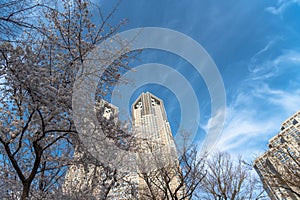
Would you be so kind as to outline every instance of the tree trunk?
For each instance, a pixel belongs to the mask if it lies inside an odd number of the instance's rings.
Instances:
[[[23,184],[23,188],[22,193],[21,200],[26,200],[29,196],[30,187],[30,183],[26,183],[28,182],[24,183]]]

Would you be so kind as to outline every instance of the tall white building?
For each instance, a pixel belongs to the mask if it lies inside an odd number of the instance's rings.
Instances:
[[[163,181],[159,174],[150,178],[157,180],[151,183],[154,185],[158,184],[162,188],[154,187],[152,192],[156,192],[157,197],[163,199],[168,199],[166,195],[170,197],[166,192],[160,192],[159,190],[164,187],[170,187],[171,193],[173,192],[179,184],[178,169],[180,169],[175,144],[164,106],[163,101],[149,92],[141,94],[135,101],[132,106],[132,119],[135,135],[141,141],[140,148],[144,154],[137,154],[138,160],[141,160],[141,165],[139,166],[138,193],[140,199],[146,199],[143,194],[148,193],[149,185],[146,184],[145,179],[141,174],[145,168],[152,170],[152,174],[155,173],[155,170],[164,167],[168,170],[168,175],[171,180],[167,183]],[[179,192],[179,193],[183,193],[183,187]]]
[[[296,200],[300,199],[300,197],[296,195],[296,193],[300,194],[300,111],[299,111],[282,123],[281,131],[271,139],[269,141],[269,150],[268,150],[254,161],[254,167],[263,183],[265,189],[269,195],[272,200]]]
[[[167,117],[163,102],[162,100],[152,94],[148,92],[146,93],[142,93],[135,101],[132,106],[132,119],[134,130],[136,137],[148,142],[148,144],[152,142],[155,148],[163,148],[167,151],[166,154],[171,155],[177,159],[176,149],[171,130]]]
[[[146,166],[152,166],[150,169],[156,170],[167,165],[174,167],[173,172],[171,169],[169,175],[172,179],[169,184],[171,189],[175,189],[178,184],[178,172],[179,166],[176,149],[171,130],[167,117],[163,102],[162,100],[148,92],[140,95],[132,105],[132,116],[133,128],[132,133],[136,139],[137,151],[136,150],[137,160],[142,161],[143,166],[139,165],[136,173],[131,172],[124,177],[119,177],[120,179],[109,192],[109,199],[148,199],[143,195],[149,192],[147,189],[147,185],[142,176],[144,171],[143,167]],[[75,165],[70,167],[66,175],[65,182],[63,189],[66,193],[71,193],[75,191],[79,191],[87,188],[97,200],[104,188],[101,184],[106,175],[101,167],[96,168],[92,164],[87,166],[79,165]],[[117,120],[118,108],[111,104],[102,100],[97,106],[100,110],[100,121],[105,121],[107,120],[116,124]],[[75,150],[74,157],[80,158],[81,153]],[[148,155],[155,155],[155,160],[150,160]],[[162,195],[158,188],[155,195]],[[100,184],[95,187],[92,183]],[[159,181],[163,179],[155,177]],[[94,189],[90,190],[92,186]],[[179,193],[183,191],[180,189]]]

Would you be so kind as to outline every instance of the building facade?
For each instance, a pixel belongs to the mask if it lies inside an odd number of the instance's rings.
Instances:
[[[161,174],[157,173],[154,177],[144,177],[144,175],[148,175],[143,167],[147,167],[152,166],[150,174],[152,175],[156,169],[164,167],[170,167],[169,174],[171,180],[167,183],[169,188],[174,191],[178,184],[178,173],[176,170],[180,169],[177,156],[175,144],[162,100],[148,92],[140,95],[132,105],[132,134],[134,135],[136,143],[136,158],[139,162],[137,172],[123,173],[116,175],[114,180],[107,180],[107,177],[114,177],[109,174],[114,172],[99,166],[96,167],[94,164],[85,164],[73,165],[69,168],[65,178],[65,182],[63,188],[64,194],[71,194],[75,192],[88,193],[96,199],[100,199],[104,194],[109,186],[113,186],[109,189],[108,199],[122,200],[123,199],[147,199],[149,184],[154,187],[157,183],[162,181]],[[118,108],[115,106],[103,100],[96,105],[99,120],[104,129],[110,123],[117,124]],[[163,199],[166,194],[160,192],[160,188],[153,189],[152,192],[156,192],[157,197]],[[84,155],[77,149],[75,149],[74,156],[75,159],[80,159]],[[146,183],[145,178],[155,179],[155,181],[149,181]],[[147,159],[154,155],[155,160]],[[108,137],[114,139],[114,135]],[[181,189],[178,193],[182,192]],[[104,185],[104,179],[106,182]]]
[[[300,199],[300,111],[299,111],[282,123],[281,131],[271,139],[269,141],[269,148],[264,154],[257,158],[254,162],[254,167],[259,176],[263,183],[265,189],[272,200],[296,200]]]
[[[169,199],[165,196],[170,196],[175,190],[179,184],[178,176],[179,172],[175,170],[180,169],[175,144],[166,113],[163,101],[149,92],[141,94],[132,105],[132,120],[134,129],[134,133],[139,140],[140,150],[142,150],[143,154],[137,154],[137,159],[141,161],[139,167],[138,191],[139,199],[147,199],[147,196],[150,192],[148,187],[152,187],[152,193],[156,193],[156,196],[161,199]],[[171,180],[168,182],[162,180],[164,175],[159,169],[163,169],[161,168],[168,170],[168,175]],[[143,177],[143,171],[146,167],[150,168],[150,174],[145,174],[149,177]],[[170,192],[163,191],[163,188],[168,188],[169,186]],[[148,178],[152,179],[147,184],[145,180]],[[180,193],[184,192],[182,187],[179,192]]]
[[[140,95],[132,105],[132,120],[134,131],[134,135],[141,141],[145,141],[147,144],[147,146],[142,142],[142,146],[149,149],[147,151],[163,149],[165,155],[174,160],[177,160],[177,156],[175,144],[167,117],[163,102],[162,100],[152,94],[148,92]]]

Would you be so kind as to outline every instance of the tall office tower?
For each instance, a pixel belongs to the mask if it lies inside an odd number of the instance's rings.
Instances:
[[[180,169],[177,156],[176,149],[171,130],[167,117],[163,102],[162,100],[152,94],[148,92],[140,95],[132,105],[132,118],[135,136],[141,141],[140,145],[140,149],[145,153],[141,156],[136,156],[142,161],[141,163],[145,166],[138,166],[140,171],[145,170],[142,168],[152,166],[149,168],[154,168],[159,168],[169,166],[169,178],[171,177],[170,183],[168,184],[171,190],[175,190],[179,183],[178,178],[178,171],[175,169]],[[147,186],[145,181],[145,177],[140,177],[138,183],[139,191],[139,197],[145,199],[142,193],[149,193],[149,185]],[[149,177],[155,180],[161,184],[166,184],[159,175],[156,177]],[[154,155],[153,159],[147,159],[143,158],[143,156],[148,158]],[[156,196],[164,195],[166,194],[160,194],[158,190]],[[179,192],[183,192],[181,189]],[[157,184],[153,182],[154,185]]]
[[[263,183],[265,189],[272,200],[295,200],[300,199],[300,111],[299,111],[282,123],[281,131],[275,136],[269,140],[269,150],[268,150],[254,161],[254,167]]]
[[[166,194],[161,192],[162,188],[167,186],[163,184],[167,184],[172,193],[179,184],[178,170],[180,170],[176,149],[171,130],[162,100],[148,92],[141,94],[133,104],[132,109],[133,133],[135,140],[135,148],[131,151],[135,151],[137,160],[146,162],[136,162],[143,165],[137,165],[137,172],[122,173],[118,176],[116,183],[112,184],[114,180],[109,180],[106,186],[103,181],[112,175],[113,171],[108,171],[102,167],[91,164],[84,165],[82,164],[71,166],[66,175],[63,190],[65,194],[71,194],[75,192],[86,192],[96,199],[102,199],[100,197],[107,186],[112,186],[110,191],[108,199],[116,200],[135,199],[148,199],[149,192],[149,186],[157,199],[167,199]],[[114,123],[117,127],[117,120],[118,108],[103,100],[98,103],[97,107],[99,110],[99,120],[104,130],[108,123]],[[163,178],[159,172],[163,166],[168,170],[168,175],[169,181],[164,183]],[[75,149],[74,158],[79,160],[83,155],[79,149]],[[108,138],[113,139],[117,136],[118,141],[118,135],[108,135]],[[177,192],[177,196],[183,193],[183,187]],[[144,167],[148,167],[152,166],[146,170],[153,170],[147,174]],[[150,155],[155,155],[154,159],[149,159]],[[151,179],[146,183],[145,178]],[[159,184],[161,188],[155,187]],[[144,177],[145,174],[150,177]]]
[[[148,92],[146,93],[142,93],[135,101],[132,106],[132,117],[133,125],[135,133],[134,133],[136,137],[141,139],[150,143],[151,142],[157,146],[161,146],[166,147],[169,152],[167,153],[175,153],[176,149],[171,130],[167,117],[163,102],[162,100],[152,94]],[[177,154],[172,155],[177,159]]]

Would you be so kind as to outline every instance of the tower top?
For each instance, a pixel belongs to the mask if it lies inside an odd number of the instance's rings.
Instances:
[[[135,110],[140,110],[142,115],[154,114],[155,111],[154,110],[155,107],[159,107],[159,110],[160,108],[162,114],[163,120],[167,121],[167,118],[164,106],[163,100],[159,98],[151,93],[147,91],[147,92],[140,93],[142,94],[134,101],[131,108],[133,114]]]

